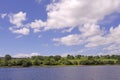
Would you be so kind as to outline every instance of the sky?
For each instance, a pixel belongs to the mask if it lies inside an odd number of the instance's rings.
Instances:
[[[9,54],[13,56],[14,57],[28,57],[36,55],[59,55],[64,56],[68,54],[75,55],[119,55],[120,53],[120,0],[0,0],[0,56],[4,56],[5,54]]]

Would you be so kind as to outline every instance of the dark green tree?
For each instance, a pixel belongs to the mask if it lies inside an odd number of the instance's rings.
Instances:
[[[8,54],[6,55],[4,56],[6,57],[4,57],[6,61],[11,60],[13,58]]]
[[[22,62],[22,66],[24,67],[28,67],[32,65],[31,61],[27,59],[24,59]]]
[[[67,55],[67,59],[74,59],[74,56],[72,55]]]
[[[54,57],[55,61],[59,61],[61,58],[61,56],[57,55],[55,56]]]

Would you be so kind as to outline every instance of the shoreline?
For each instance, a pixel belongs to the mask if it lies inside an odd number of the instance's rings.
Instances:
[[[8,67],[10,66],[5,66],[1,67],[0,65],[0,68],[46,68],[59,67],[83,67],[96,66],[120,66],[120,65],[60,65],[52,66],[54,65],[50,66],[45,66],[47,65],[43,66],[32,66],[26,67],[18,66],[14,66]]]

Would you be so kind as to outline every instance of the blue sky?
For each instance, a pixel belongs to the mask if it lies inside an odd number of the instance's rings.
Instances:
[[[1,0],[0,3],[0,55],[3,56],[6,54],[9,54],[15,57],[19,57],[37,55],[63,55],[70,54],[74,55],[78,54],[87,55],[103,55],[110,54],[108,55],[117,54],[119,55],[120,49],[120,1],[118,0],[107,0],[109,1],[101,0],[94,0],[90,1],[86,0],[14,0],[10,1],[6,0]]]

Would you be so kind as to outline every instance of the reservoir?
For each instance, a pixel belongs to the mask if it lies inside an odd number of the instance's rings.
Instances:
[[[120,80],[120,66],[66,66],[64,67],[37,67],[21,68],[0,68],[0,80]]]

